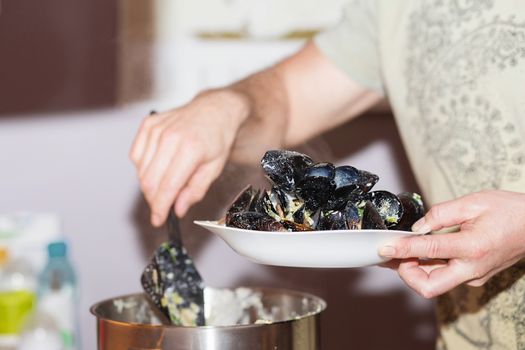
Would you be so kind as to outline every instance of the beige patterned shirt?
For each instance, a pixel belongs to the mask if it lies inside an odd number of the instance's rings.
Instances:
[[[318,47],[345,72],[361,85],[388,95],[405,148],[414,172],[428,204],[432,204],[484,189],[503,189],[525,193],[525,0],[355,0],[350,3],[340,24],[315,38]],[[484,286],[479,288],[460,286],[438,300],[438,316],[440,327],[439,349],[525,349],[525,267],[518,264],[494,277]]]

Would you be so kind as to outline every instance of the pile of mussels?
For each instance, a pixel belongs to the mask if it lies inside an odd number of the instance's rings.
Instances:
[[[250,185],[240,193],[226,213],[225,222],[227,226],[260,231],[301,231],[324,230],[383,229],[401,230],[410,231],[413,223],[425,214],[421,196],[415,193],[406,192],[396,195],[384,190],[370,191],[379,179],[377,175],[349,166],[336,167],[330,163],[316,163],[308,156],[297,152],[285,150],[269,150],[262,159],[261,164],[272,186],[270,190],[256,190]]]

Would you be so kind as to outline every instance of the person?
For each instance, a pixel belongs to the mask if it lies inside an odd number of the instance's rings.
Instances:
[[[357,116],[388,95],[408,157],[425,198],[431,206],[427,214],[412,227],[414,231],[426,233],[444,228],[456,228],[453,232],[412,237],[386,243],[378,253],[395,260],[390,264],[410,287],[426,298],[438,297],[439,349],[525,349],[525,267],[522,262],[525,252],[525,104],[525,3],[515,0],[454,1],[450,0],[354,0],[346,7],[344,19],[334,28],[322,33],[292,56],[273,66],[226,87],[204,91],[184,106],[144,119],[130,152],[130,157],[136,165],[143,192],[152,209],[152,224],[161,225],[173,203],[177,214],[183,216],[190,206],[202,199],[210,185],[219,175],[227,160],[259,159],[267,149],[293,147]]]

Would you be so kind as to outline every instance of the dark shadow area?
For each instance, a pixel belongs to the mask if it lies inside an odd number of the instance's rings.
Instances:
[[[0,114],[12,114],[93,108],[114,105],[116,101],[117,85],[117,57],[118,53],[117,30],[117,1],[96,0],[86,1],[51,0],[43,1],[21,0],[3,0],[0,16],[0,94],[2,102],[0,106]]]

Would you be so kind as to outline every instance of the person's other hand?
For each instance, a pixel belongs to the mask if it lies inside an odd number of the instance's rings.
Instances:
[[[463,283],[473,286],[481,286],[494,275],[517,262],[525,256],[525,194],[505,191],[493,190],[469,194],[461,198],[436,205],[421,219],[413,225],[413,231],[423,233],[459,225],[459,232],[403,238],[389,243],[379,249],[379,255],[395,259],[386,265],[397,270],[404,282],[425,298],[431,298],[442,294]]]
[[[150,115],[144,119],[131,148],[130,157],[136,167],[143,193],[151,208],[153,225],[158,226],[164,222],[172,204],[175,203],[175,210],[178,216],[183,216],[191,205],[202,198],[211,184],[219,175],[227,160],[244,113],[242,103],[228,92],[214,91],[198,95],[189,105],[162,113]]]

